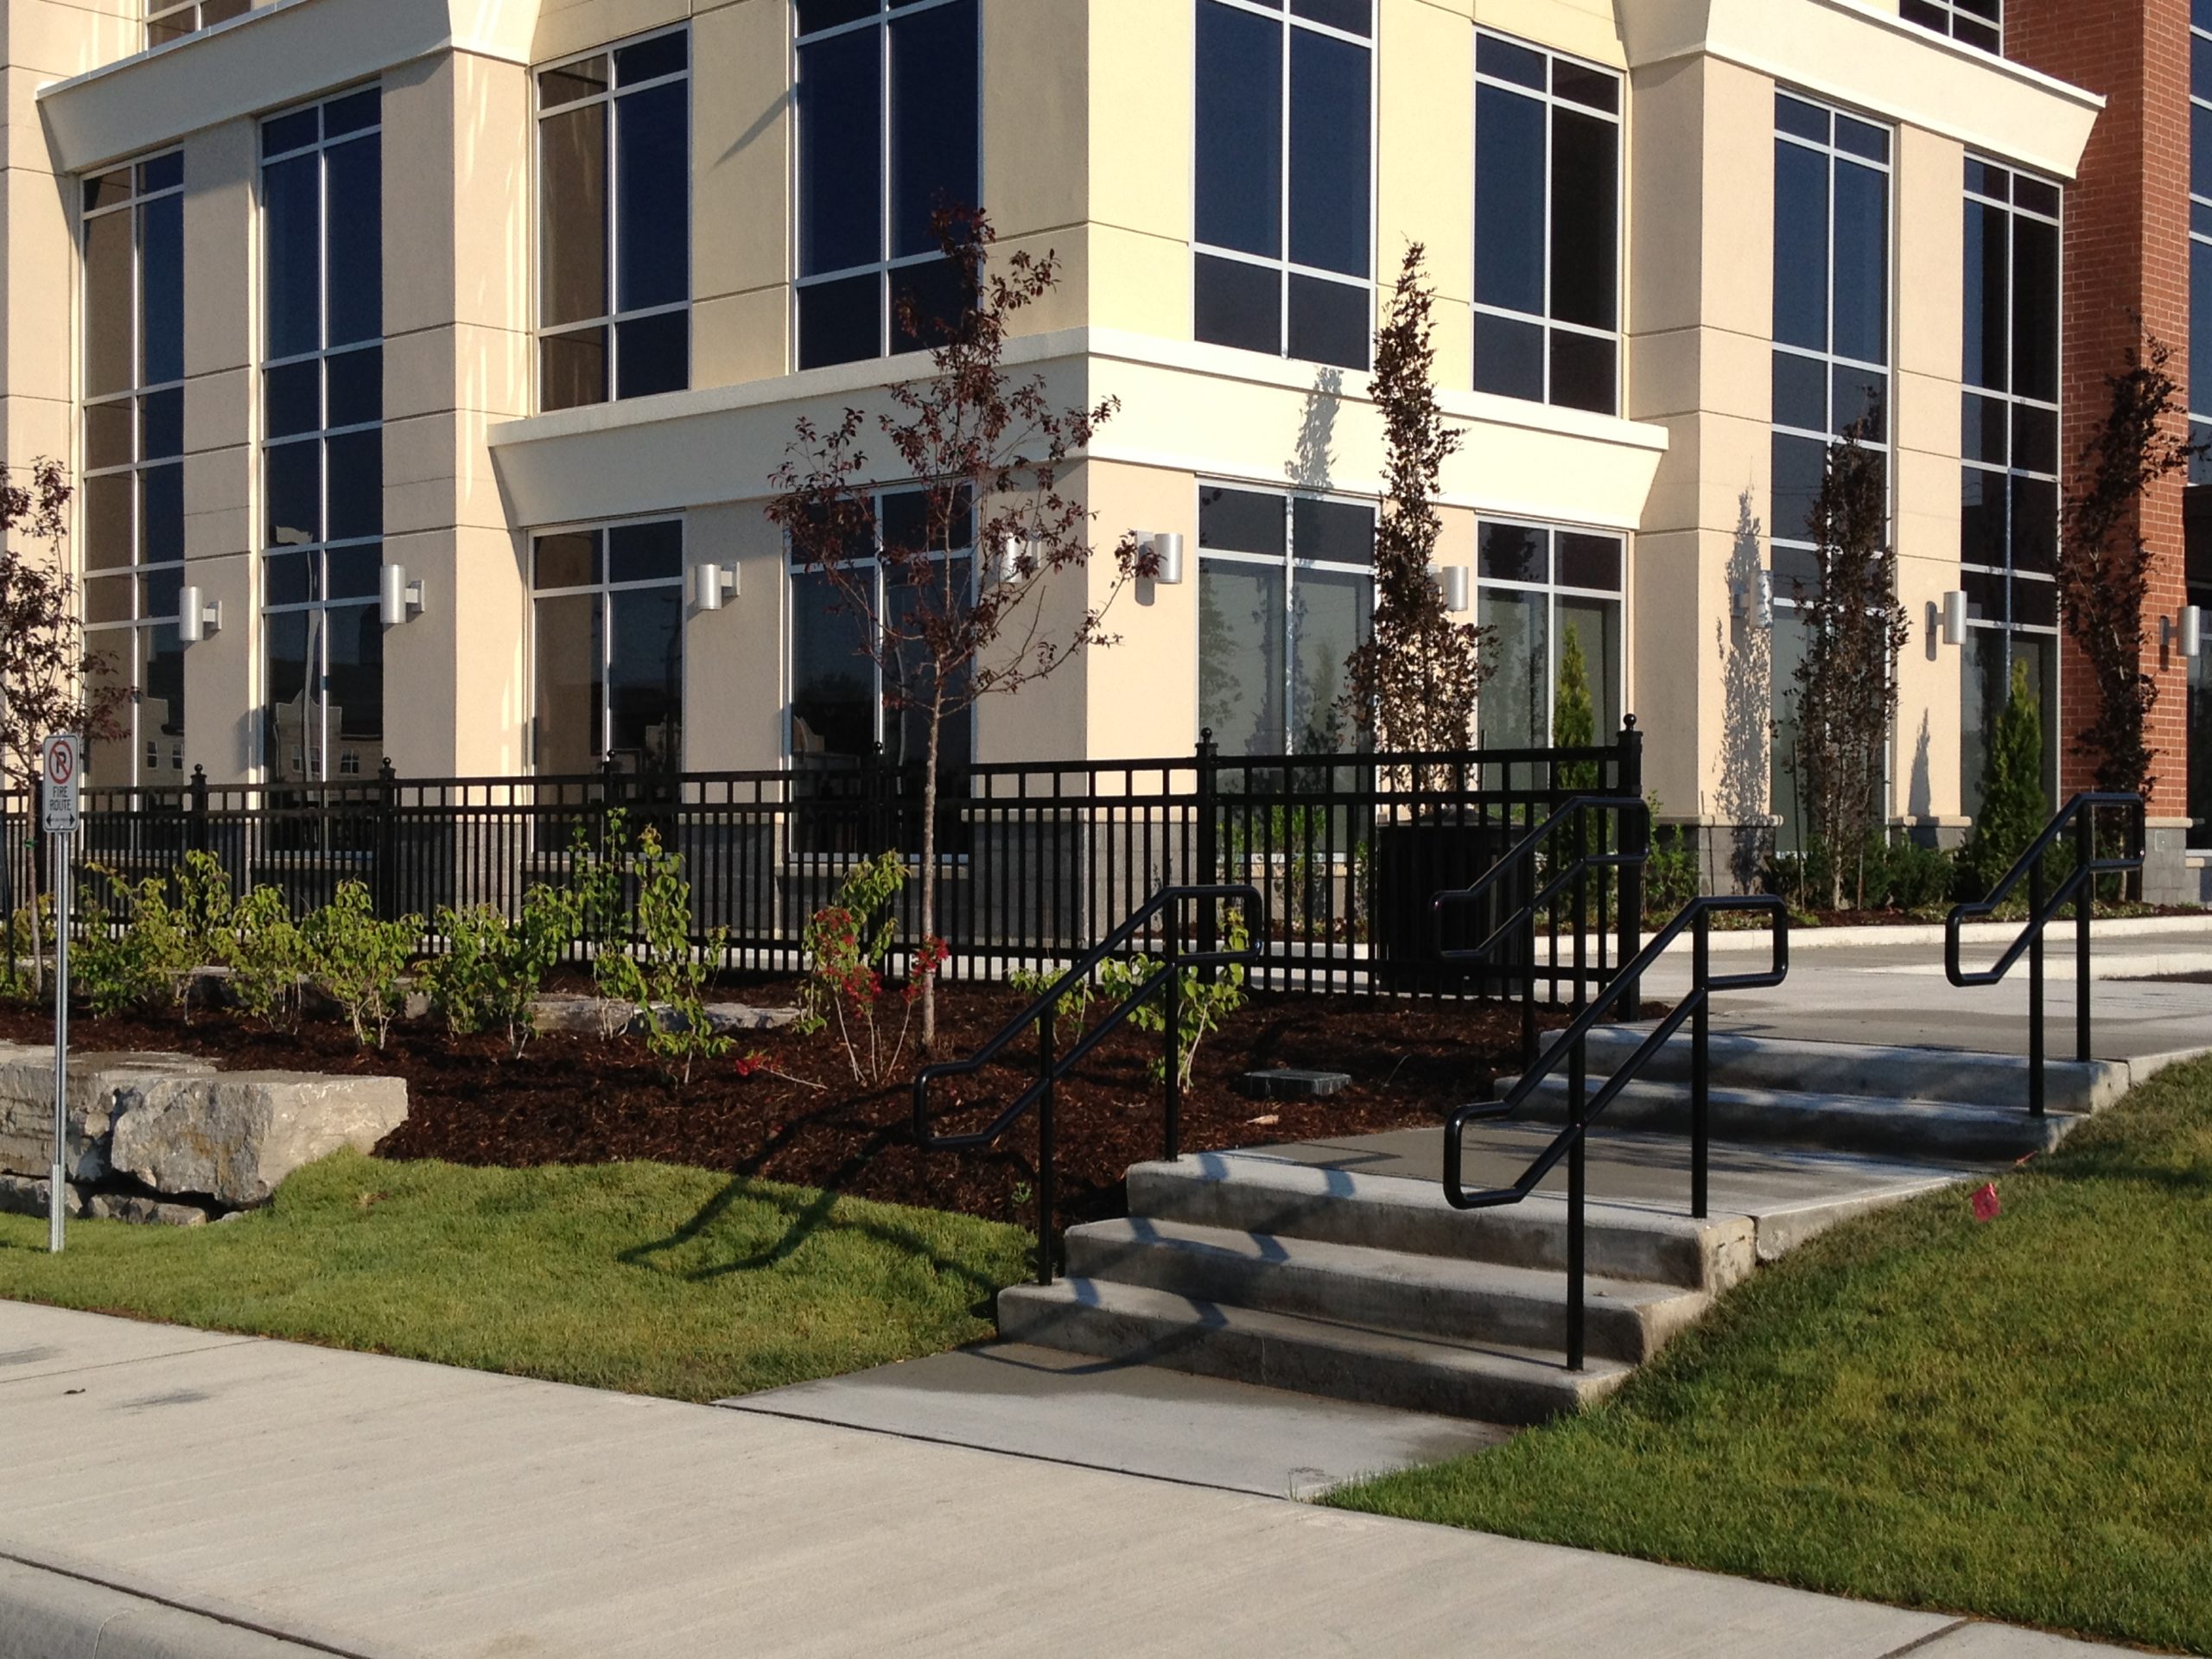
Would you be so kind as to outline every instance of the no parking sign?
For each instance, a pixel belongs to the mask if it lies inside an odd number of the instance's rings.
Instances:
[[[72,886],[70,843],[79,826],[79,791],[83,759],[82,738],[77,734],[51,735],[41,744],[42,827],[51,838],[56,975],[54,1038],[54,1149],[49,1192],[49,1250],[57,1254],[63,1249],[65,1228],[70,909]]]
[[[41,777],[44,785],[42,827],[48,835],[74,834],[79,824],[79,789],[83,761],[82,740],[79,735],[65,734],[47,737],[41,747]]]

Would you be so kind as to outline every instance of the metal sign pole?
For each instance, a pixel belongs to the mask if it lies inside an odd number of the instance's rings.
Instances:
[[[54,862],[53,885],[56,934],[55,1040],[54,1150],[49,1204],[49,1253],[61,1254],[65,1243],[69,975],[71,834],[62,830],[51,836]]]

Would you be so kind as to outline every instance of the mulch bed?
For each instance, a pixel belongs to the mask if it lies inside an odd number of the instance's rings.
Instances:
[[[742,1039],[731,1058],[701,1064],[688,1088],[678,1085],[638,1039],[547,1033],[514,1061],[496,1036],[454,1039],[432,1020],[397,1026],[386,1051],[359,1051],[344,1026],[309,1021],[292,1033],[272,1033],[226,1012],[207,1012],[182,1026],[173,1017],[102,1020],[73,1015],[72,1051],[168,1050],[202,1055],[228,1070],[276,1069],[404,1077],[410,1084],[410,1118],[377,1149],[382,1156],[508,1166],[652,1159],[1033,1224],[1036,1130],[1033,1115],[992,1147],[961,1153],[921,1153],[908,1140],[913,1060],[888,1088],[856,1088],[835,1035],[766,1032]],[[1449,1106],[1485,1097],[1495,1077],[1518,1069],[1519,1011],[1516,1007],[1435,1001],[1331,1000],[1261,993],[1201,1047],[1184,1107],[1184,1150],[1202,1151],[1433,1124]],[[1124,1170],[1161,1152],[1161,1091],[1148,1075],[1161,1042],[1123,1027],[1058,1089],[1058,1166],[1063,1222],[1121,1214]],[[942,989],[938,1054],[955,1058],[974,1052],[1021,1007],[1004,988],[952,984]],[[1024,1039],[1011,1060],[946,1091],[946,1128],[977,1126],[1033,1076],[1034,1039]],[[1239,1073],[1278,1066],[1348,1072],[1351,1086],[1323,1101],[1255,1101],[1236,1091]],[[0,1039],[50,1043],[51,1020],[33,1009],[0,1008]],[[795,1001],[795,986],[753,984],[728,993],[762,1007]],[[741,1076],[741,1057],[763,1068]]]

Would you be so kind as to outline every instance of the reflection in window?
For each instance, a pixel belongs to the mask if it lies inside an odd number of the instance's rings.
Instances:
[[[681,520],[662,520],[544,534],[534,538],[532,569],[535,675],[534,764],[540,775],[579,775],[607,762],[632,772],[676,770],[682,760],[683,612],[683,529]]]
[[[117,692],[123,740],[114,749],[97,745],[88,760],[93,779],[107,785],[181,781],[185,766],[183,659],[175,622],[184,573],[183,410],[183,156],[174,151],[89,177],[84,182],[84,453],[81,541],[87,651],[101,659],[102,681]]]
[[[1197,0],[1198,76],[1194,290],[1196,338],[1205,341],[1357,369],[1369,366],[1372,302],[1371,143],[1372,111],[1371,21],[1370,0],[1299,0],[1288,10],[1258,0]]]
[[[938,615],[948,614],[945,585],[957,596],[975,580],[970,531],[934,536],[928,527],[927,493],[911,490],[885,493],[874,501],[877,545],[899,550],[899,558],[856,557],[843,568],[868,590],[863,610],[821,569],[799,561],[792,564],[789,752],[798,761],[835,766],[881,754],[892,766],[925,763],[931,670],[915,644],[911,653],[886,663],[870,632],[874,617],[888,618],[893,631],[902,633],[919,606]],[[965,768],[972,756],[972,715],[948,715],[940,733],[940,770]]]
[[[1961,583],[1968,595],[1970,633],[1962,666],[1961,787],[1964,812],[1978,814],[1989,741],[2008,697],[2013,662],[2024,661],[2042,709],[2047,792],[2057,790],[2057,613],[2056,575],[2059,514],[2061,194],[2054,184],[1971,157],[1966,162]]]
[[[1478,705],[1478,744],[1483,749],[1547,747],[1554,743],[1556,709],[1580,658],[1582,685],[1593,709],[1596,741],[1605,743],[1621,721],[1623,542],[1619,536],[1484,519],[1479,525],[1478,547],[1478,621],[1489,632],[1484,657],[1490,671]]]
[[[1904,19],[1993,54],[2002,52],[2002,0],[1901,0],[1899,10]]]
[[[1890,451],[1891,397],[1889,368],[1891,130],[1787,92],[1777,95],[1772,468],[1769,522],[1776,600],[1771,671],[1773,811],[1782,819],[1777,848],[1795,851],[1798,817],[1791,781],[1796,739],[1794,669],[1803,651],[1797,596],[1818,585],[1812,517],[1830,444],[1850,429],[1885,462]]]
[[[982,203],[979,0],[796,0],[798,44],[798,365],[803,369],[917,349],[932,342],[899,326],[902,304],[921,321],[947,320],[962,300],[953,267],[944,257],[933,216],[941,210],[976,208]]]
[[[216,24],[244,15],[251,9],[251,0],[149,0],[147,18],[147,45],[149,48],[168,43]]]
[[[538,73],[541,213],[540,404],[553,410],[684,389],[690,385],[690,205],[689,34],[679,28],[578,58]]]
[[[2190,288],[2190,362],[2188,375],[2191,442],[2199,447],[2190,460],[2188,483],[2192,486],[2212,485],[2212,4],[2206,0],[2192,0]]]
[[[385,683],[382,630],[376,605],[383,537],[382,187],[380,92],[372,88],[264,120],[261,128],[264,246],[263,518],[259,544],[268,690],[267,765],[280,781],[315,781],[373,773],[383,760]]]
[[[1226,756],[1346,753],[1358,747],[1359,735],[1343,709],[1348,659],[1372,631],[1374,512],[1369,505],[1205,486],[1200,492],[1199,720]]]
[[[1620,80],[1617,76],[1483,32],[1478,35],[1475,235],[1475,389],[1610,414],[1618,410]]]

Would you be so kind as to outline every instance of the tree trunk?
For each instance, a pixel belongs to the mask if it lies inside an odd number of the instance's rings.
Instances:
[[[943,702],[941,691],[933,691],[929,717],[923,798],[922,861],[919,936],[916,945],[933,934],[937,878],[937,817]],[[921,1026],[920,1047],[925,1057],[933,1052],[936,1032],[935,973],[929,974],[923,981],[920,997]],[[912,954],[910,947],[910,972]]]

